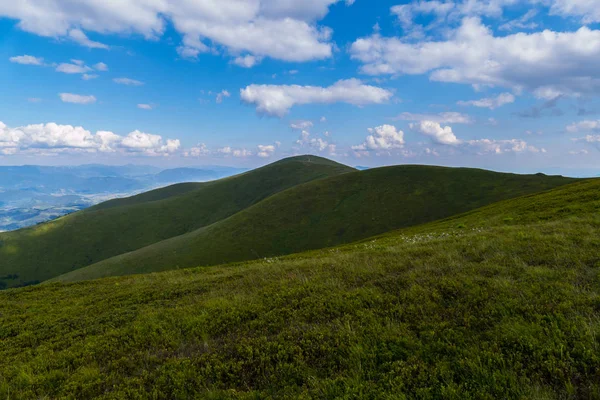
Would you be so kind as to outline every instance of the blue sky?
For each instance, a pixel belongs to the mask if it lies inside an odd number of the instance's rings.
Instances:
[[[480,167],[506,171],[598,175],[600,134],[600,10],[588,0],[470,0],[440,1],[232,0],[127,0],[110,4],[93,0],[25,0],[0,5],[0,165],[27,164],[135,163],[168,166],[219,164],[253,167],[295,154],[318,154],[351,165],[372,166],[411,163]]]

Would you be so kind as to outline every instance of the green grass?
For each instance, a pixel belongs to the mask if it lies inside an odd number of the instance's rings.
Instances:
[[[0,278],[10,275],[17,278],[0,280],[0,285],[10,287],[43,281],[114,256],[141,248],[168,238],[190,232],[230,216],[282,190],[313,180],[354,171],[352,168],[315,156],[301,156],[280,161],[247,173],[209,183],[177,185],[121,200],[116,200],[30,228],[8,233],[0,233]]]
[[[314,181],[282,191],[225,219],[192,232],[160,242],[136,251],[116,256],[58,277],[61,281],[73,281],[128,274],[152,272],[203,265],[214,265],[282,255],[343,244],[404,227],[412,226],[458,214],[501,200],[548,189],[574,181],[563,177],[505,174],[475,169],[416,166],[397,166],[354,172]]]
[[[599,399],[600,391],[600,179],[564,186],[544,193],[501,202],[466,214],[387,234],[358,243],[280,258],[270,258],[239,264],[105,279],[68,284],[54,283],[0,292],[0,398],[22,399],[41,398],[207,398],[256,399],[260,398],[435,399]]]

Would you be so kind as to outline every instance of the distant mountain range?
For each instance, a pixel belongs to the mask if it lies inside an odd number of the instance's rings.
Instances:
[[[110,199],[129,196],[145,191],[180,182],[201,182],[218,179],[246,171],[243,169],[218,166],[210,166],[195,168],[162,169],[150,166],[131,165],[113,166],[92,164],[79,166],[0,166],[0,231],[10,231],[48,221],[69,213],[80,210]]]

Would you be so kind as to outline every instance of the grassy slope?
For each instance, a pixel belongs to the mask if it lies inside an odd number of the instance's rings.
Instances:
[[[212,265],[287,254],[346,243],[392,230],[435,220],[471,210],[501,200],[548,189],[574,181],[563,177],[505,174],[482,170],[418,166],[397,166],[350,173],[301,185],[279,193],[239,213],[199,230],[174,238],[82,268],[57,278],[63,281],[74,281],[110,276],[152,272],[203,265]]]
[[[344,247],[224,267],[202,268],[66,284],[51,284],[0,292],[0,397],[15,399],[70,396],[74,398],[246,398],[475,399],[591,399],[600,397],[600,179],[561,187],[549,192],[498,203],[466,215],[405,230]]]
[[[287,159],[241,175],[199,185],[198,189],[186,192],[180,189],[188,187],[179,185],[116,202],[124,205],[106,208],[102,206],[69,215],[51,222],[18,231],[0,234],[0,278],[17,273],[18,279],[4,280],[5,284],[13,286],[30,281],[42,281],[122,253],[131,251],[171,237],[189,232],[227,217],[273,194],[298,184],[333,175],[354,171],[352,168],[321,158],[311,156]]]

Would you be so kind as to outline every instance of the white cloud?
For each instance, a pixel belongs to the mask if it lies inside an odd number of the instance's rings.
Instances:
[[[510,93],[502,93],[496,97],[492,98],[483,98],[478,100],[466,101],[459,101],[458,104],[465,106],[473,106],[483,108],[488,108],[492,110],[500,107],[507,104],[514,103],[516,97]]]
[[[453,132],[451,127],[449,126],[442,127],[438,122],[430,121],[422,121],[419,123],[413,123],[409,124],[410,128],[413,130],[430,137],[437,143],[447,145],[456,145],[462,143],[458,139]]]
[[[498,37],[477,18],[465,18],[459,28],[451,33],[447,40],[411,43],[395,37],[387,38],[377,34],[356,40],[351,47],[351,56],[363,63],[361,70],[365,73],[373,75],[418,74],[430,73],[430,79],[435,81],[506,87],[515,91],[528,90],[535,93],[541,90],[562,95],[575,95],[600,92],[600,69],[592,67],[600,63],[600,31],[583,27],[574,32],[555,32],[548,30],[529,34],[521,33]]]
[[[83,74],[82,77],[82,79],[87,81],[88,80],[92,80],[98,78],[98,75],[96,74]]]
[[[322,116],[319,121],[322,123],[323,123],[327,122],[327,118],[324,116]]]
[[[188,150],[184,151],[183,155],[186,157],[200,157],[208,155],[211,153],[210,151],[204,143],[201,143],[194,147],[188,149]]]
[[[84,104],[88,104],[95,103],[97,99],[96,98],[95,96],[91,95],[82,95],[67,93],[60,93],[59,96],[63,102],[68,103]]]
[[[585,120],[580,122],[574,123],[566,127],[566,131],[570,133],[589,132],[596,132],[600,131],[600,120]]]
[[[69,38],[81,45],[90,48],[109,49],[109,46],[102,43],[93,41],[88,38],[84,32],[79,29],[71,29],[68,33]]]
[[[180,54],[193,57],[207,48],[205,41],[221,47],[234,56],[246,53],[259,57],[269,57],[281,60],[298,62],[328,58],[332,56],[331,30],[318,25],[317,21],[326,15],[330,6],[340,0],[316,0],[304,1],[282,0],[172,0],[168,1],[158,0],[97,1],[93,0],[67,1],[50,0],[41,2],[34,0],[21,0],[0,4],[0,16],[18,20],[18,27],[26,31],[47,37],[70,38],[85,46],[96,48],[108,48],[104,43],[91,41],[85,34],[92,32],[100,34],[139,34],[149,39],[161,37],[169,24],[184,38],[179,50]],[[352,1],[345,0],[349,6]]]
[[[356,146],[352,146],[352,149],[356,151],[376,151],[398,149],[403,148],[405,143],[404,138],[404,132],[391,125],[384,125],[377,127],[368,129],[369,133],[370,133],[362,144]]]
[[[145,155],[165,155],[175,153],[180,147],[179,140],[164,140],[161,136],[135,131],[124,137],[108,131],[99,131],[94,134],[80,126],[62,125],[54,123],[27,125],[23,127],[11,128],[0,122],[0,152],[7,154],[28,153],[40,155],[46,155],[64,152],[102,152],[106,153],[113,152],[135,153]]]
[[[144,83],[138,80],[127,78],[114,78],[113,80],[115,83],[130,86],[140,86],[144,85]]]
[[[424,121],[422,120],[433,121],[438,123],[467,124],[471,124],[473,121],[471,117],[467,115],[456,112],[444,112],[437,114],[418,114],[414,113],[404,112],[394,119],[396,120],[415,121]]]
[[[121,146],[127,150],[133,152],[140,152],[149,155],[157,155],[174,153],[176,151],[180,148],[180,140],[170,140],[163,141],[162,136],[145,133],[137,130],[128,134],[126,137],[121,140]]]
[[[84,74],[93,70],[90,67],[76,63],[61,63],[56,67],[56,71],[68,74]]]
[[[152,105],[148,104],[139,104],[136,106],[140,109],[147,110],[152,110],[154,107]]]
[[[44,64],[43,58],[31,56],[29,55],[24,55],[20,56],[16,56],[9,58],[9,62],[16,63],[26,65],[32,65],[43,66]]]
[[[96,64],[92,67],[98,71],[104,71],[102,72],[108,71],[108,67],[107,64],[103,63],[104,62],[100,62]]]
[[[257,145],[258,149],[257,156],[262,158],[266,158],[271,157],[274,153],[276,149],[277,148],[273,145]]]
[[[524,152],[539,153],[546,153],[546,149],[542,148],[540,149],[530,145],[525,141],[518,139],[499,140],[487,139],[480,139],[478,140],[472,140],[465,142],[468,146],[475,148],[478,154],[487,154],[491,153],[498,154],[511,153],[509,152],[520,153]]]
[[[306,130],[312,127],[313,127],[313,122],[308,120],[297,120],[299,121],[295,121],[290,124],[290,128],[291,128],[295,130]]]
[[[270,115],[282,117],[295,105],[318,103],[326,104],[330,103],[343,102],[355,105],[379,104],[387,102],[393,95],[390,91],[378,87],[366,85],[357,79],[339,80],[334,85],[327,87],[288,85],[251,85],[240,91],[241,97],[244,102],[255,105],[258,112]]]
[[[219,104],[223,102],[224,98],[227,98],[231,96],[231,94],[226,90],[222,90],[221,92],[217,93],[216,98],[216,103]]]
[[[552,14],[568,17],[581,17],[583,23],[588,24],[600,22],[600,9],[597,2],[594,0],[553,0],[551,11]]]
[[[299,139],[295,142],[302,147],[307,147],[314,150],[318,152],[322,152],[327,151],[331,155],[335,155],[336,145],[329,142],[321,138],[317,138],[311,137],[311,135],[308,131],[304,130],[301,133]]]
[[[235,58],[233,62],[234,64],[244,68],[251,68],[261,62],[261,57],[257,57],[252,55],[246,55],[244,56],[240,56]]]
[[[506,31],[511,31],[517,29],[526,30],[530,30],[538,28],[538,24],[530,20],[537,16],[538,12],[536,9],[531,9],[526,13],[522,16],[518,18],[503,24],[499,27],[499,30]]]

